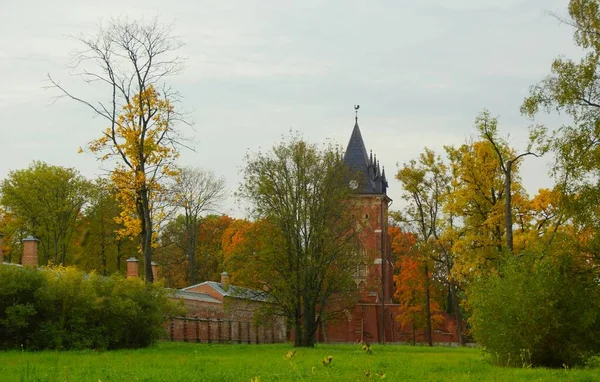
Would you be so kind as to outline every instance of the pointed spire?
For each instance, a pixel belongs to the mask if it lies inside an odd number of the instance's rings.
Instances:
[[[371,149],[370,152],[369,165],[372,165],[373,163],[373,153]]]
[[[355,112],[356,114],[354,127],[344,155],[344,163],[350,167],[354,171],[361,171],[369,165],[369,158],[357,121],[357,114],[359,106],[355,104]]]
[[[381,177],[381,173],[380,168],[379,161],[377,161],[376,172],[376,176],[377,178]]]
[[[386,167],[382,166],[382,181],[385,183],[387,183],[387,181],[385,173],[385,168]]]

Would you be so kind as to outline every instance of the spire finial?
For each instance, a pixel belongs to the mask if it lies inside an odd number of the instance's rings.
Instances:
[[[354,105],[355,113],[355,121],[357,124],[358,115],[358,111],[360,107],[360,105]]]

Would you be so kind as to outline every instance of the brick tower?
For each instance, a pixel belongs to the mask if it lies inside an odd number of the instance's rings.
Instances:
[[[362,291],[361,300],[367,302],[383,302],[390,303],[393,292],[393,265],[391,257],[390,240],[387,233],[388,207],[391,201],[386,192],[388,185],[385,174],[385,169],[381,170],[379,162],[372,152],[368,155],[358,124],[357,117],[355,117],[355,123],[344,157],[344,162],[352,171],[354,177],[350,181],[350,186],[359,190],[357,203],[358,215],[363,219],[363,227],[359,237],[363,247],[364,262],[358,267],[355,278],[358,288]]]
[[[346,310],[346,320],[330,326],[327,330],[327,336],[321,335],[324,342],[352,342],[361,341],[385,343],[386,339],[393,340],[394,332],[394,317],[392,305],[393,285],[393,264],[391,256],[391,244],[387,231],[388,207],[391,201],[386,192],[388,185],[385,174],[378,161],[372,153],[368,154],[361,134],[356,115],[354,127],[344,157],[344,162],[352,172],[350,186],[358,191],[355,204],[356,213],[362,220],[362,228],[359,236],[363,260],[357,268],[354,278],[360,294],[358,303],[352,308]],[[358,112],[358,105],[354,108]]]

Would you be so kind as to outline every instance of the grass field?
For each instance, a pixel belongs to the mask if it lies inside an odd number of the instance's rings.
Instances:
[[[385,374],[384,381],[514,381],[518,380],[561,381],[600,381],[600,368],[565,370],[531,369],[515,369],[496,367],[487,362],[478,349],[437,347],[432,348],[390,345],[384,347],[372,345],[372,355],[367,354],[357,345],[319,345],[313,349],[299,349],[291,359],[286,359],[286,354],[293,348],[288,344],[266,345],[216,345],[162,342],[152,348],[140,350],[101,352],[87,351],[52,352],[0,352],[0,381],[228,381],[330,381],[377,381],[382,379],[376,373]],[[330,366],[325,367],[321,361],[328,356],[333,356]]]

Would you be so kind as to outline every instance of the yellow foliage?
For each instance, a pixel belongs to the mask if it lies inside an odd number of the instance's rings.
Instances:
[[[156,219],[163,215],[158,202],[163,198],[164,190],[161,182],[165,177],[177,176],[177,169],[170,164],[180,155],[168,138],[175,109],[168,99],[163,97],[150,85],[134,96],[129,104],[125,105],[117,117],[114,126],[107,127],[101,137],[89,143],[87,147],[90,151],[99,155],[100,160],[105,161],[115,158],[119,161],[111,175],[111,179],[117,190],[117,197],[123,209],[123,213],[115,220],[124,227],[118,234],[122,236],[138,236],[142,231],[141,222],[143,198],[146,194],[149,201],[151,216]],[[153,244],[156,240],[156,232],[151,232]]]

